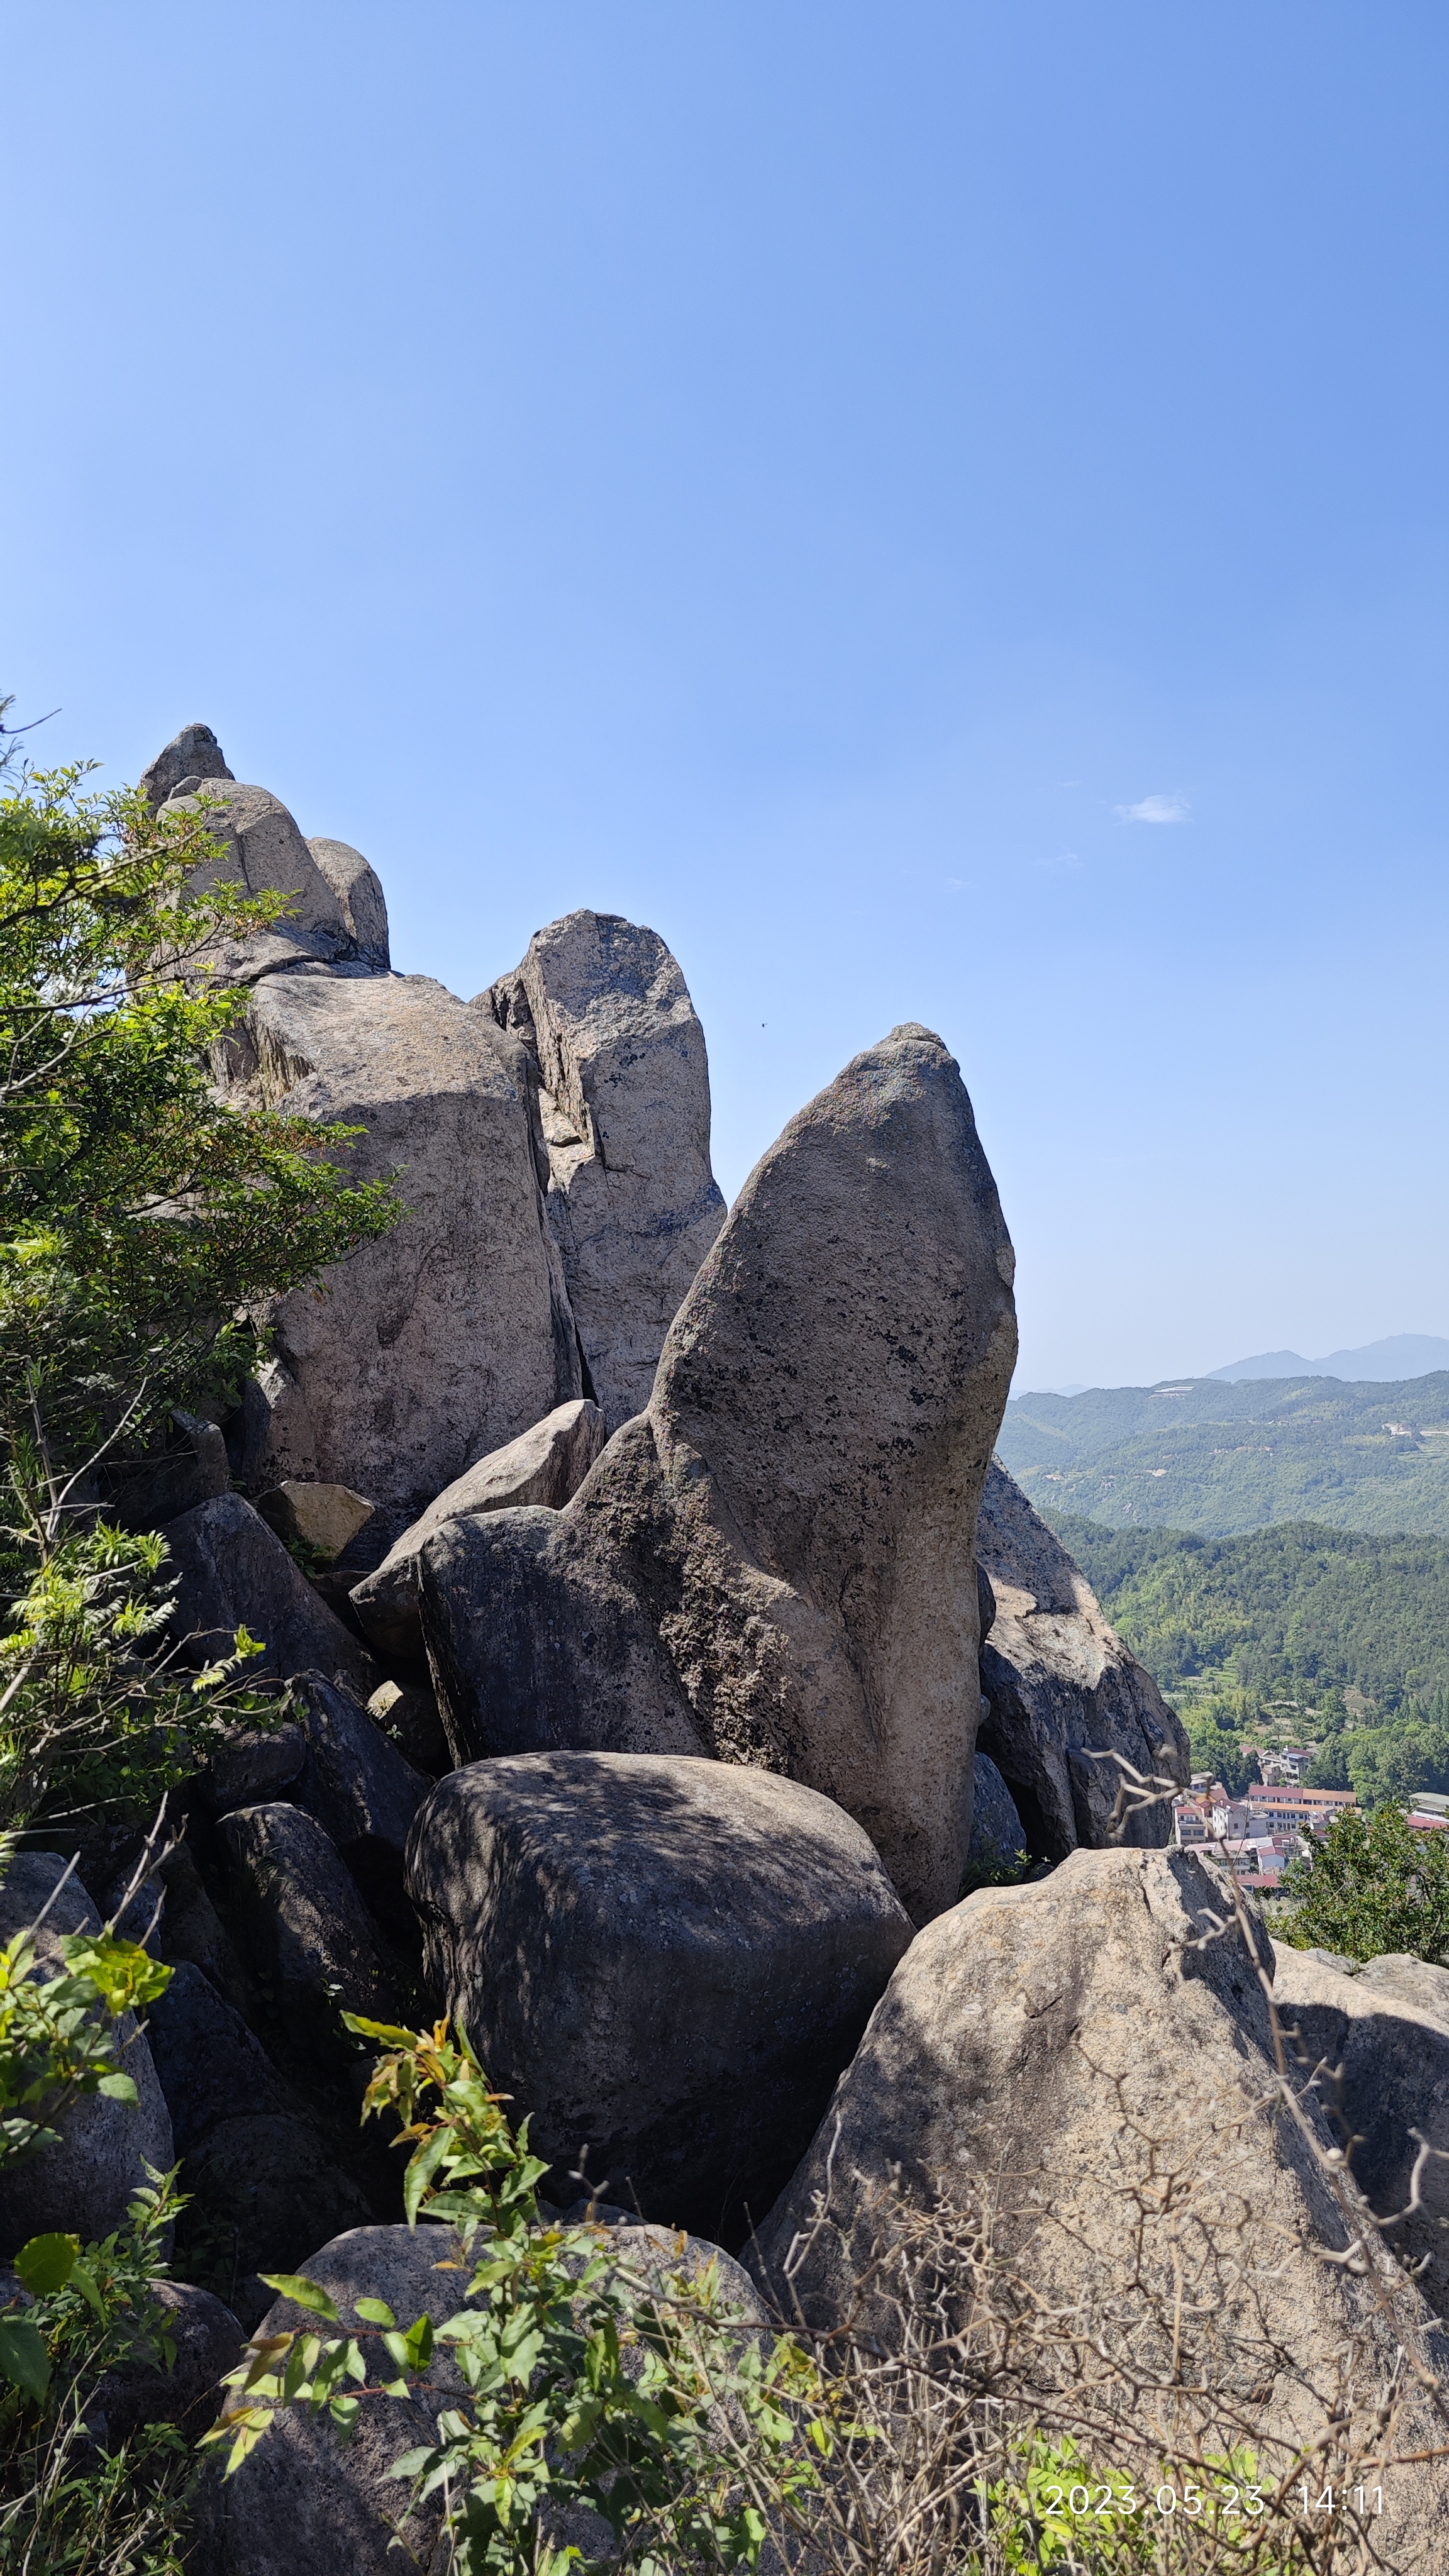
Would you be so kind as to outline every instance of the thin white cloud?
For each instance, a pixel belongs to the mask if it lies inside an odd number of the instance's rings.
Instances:
[[[1116,817],[1121,821],[1160,825],[1180,823],[1188,819],[1190,809],[1188,799],[1181,794],[1152,794],[1132,804],[1118,804],[1114,809]]]
[[[1037,865],[1043,867],[1062,867],[1080,869],[1083,863],[1076,852],[1069,850],[1064,850],[1052,856],[1043,857],[1037,861]]]

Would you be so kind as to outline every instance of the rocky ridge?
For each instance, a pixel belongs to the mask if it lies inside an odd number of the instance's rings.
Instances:
[[[959,1068],[938,1036],[910,1023],[863,1050],[784,1130],[726,1215],[709,1167],[708,1061],[682,973],[657,934],[609,915],[571,914],[472,1004],[390,968],[383,893],[360,853],[301,833],[278,799],[234,781],[212,734],[190,726],[147,773],[151,796],[214,796],[228,867],[298,897],[290,925],[222,966],[248,995],[216,1076],[229,1091],[360,1124],[357,1170],[398,1175],[403,1224],[256,1321],[272,1337],[234,1414],[161,1462],[185,1651],[201,1655],[244,1620],[293,1698],[282,1729],[230,1733],[186,1798],[185,1840],[159,1867],[157,1947],[178,1972],[137,2051],[151,2126],[121,2124],[75,2226],[172,2134],[197,2204],[184,2259],[253,2328],[268,2304],[264,2270],[397,2286],[400,2311],[437,2255],[398,2227],[396,2166],[355,2125],[362,2063],[341,2037],[338,2003],[390,2020],[460,2014],[534,2130],[561,2204],[586,2176],[647,2222],[740,2249],[777,2291],[836,2136],[849,2138],[854,2192],[899,2167],[907,2192],[979,2176],[984,2155],[1083,2189],[1084,2237],[1105,2250],[1112,2088],[1132,2075],[1152,2120],[1174,2121],[1171,2069],[1208,2067],[1260,2207],[1293,2254],[1282,2293],[1314,2353],[1357,2324],[1352,2284],[1305,2249],[1338,2243],[1316,2162],[1244,2110],[1272,2057],[1262,1964],[1210,1930],[1224,1894],[1198,1860],[1162,1850],[1187,1747],[1170,1709],[1112,1632],[1080,1573],[991,1455],[1015,1355],[1011,1245]],[[296,2426],[245,2470],[217,2524],[216,2563],[244,2576],[381,2564],[379,2458]],[[1409,1964],[1376,1984],[1279,1965],[1306,2049],[1341,2057],[1382,2118],[1369,2199],[1401,2187],[1392,2139],[1418,2122],[1449,2146],[1435,1996]],[[827,2322],[849,2296],[850,2203],[828,2258],[790,2277]],[[97,1909],[124,1883],[131,1852],[101,1836],[82,1855]],[[1423,2295],[1391,2267],[1381,2277],[1408,2344],[1428,2333]],[[87,2194],[70,2136],[34,2166],[42,2218],[49,2182]],[[960,1894],[1025,1852],[1030,1881]],[[1040,2274],[1054,2294],[1081,2286],[1060,2246]],[[1145,1791],[1113,1817],[1124,1775]]]

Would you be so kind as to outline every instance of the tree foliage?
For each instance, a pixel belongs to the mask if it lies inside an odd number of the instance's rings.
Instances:
[[[1283,1893],[1296,1906],[1287,1928],[1298,1946],[1323,1947],[1361,1961],[1389,1952],[1407,1952],[1434,1963],[1449,1964],[1449,1831],[1412,1827],[1402,1809],[1387,1803],[1370,1816],[1349,1809],[1338,1814],[1322,1837],[1312,1837],[1306,1854],[1293,1862],[1284,1876]]]

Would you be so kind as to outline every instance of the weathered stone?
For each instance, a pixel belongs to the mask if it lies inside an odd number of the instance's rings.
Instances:
[[[408,2449],[431,2444],[439,2415],[461,2395],[463,2384],[447,2344],[439,2342],[424,2381],[408,2399],[362,2408],[353,2437],[343,2445],[326,2415],[295,2406],[285,2411],[233,2479],[220,2488],[215,2576],[394,2576],[400,2559],[441,2570],[441,2511],[437,2498],[406,2516],[408,2487],[387,2474],[394,2460]],[[348,2329],[363,2331],[354,2304],[361,2297],[384,2299],[405,2329],[425,2312],[439,2324],[462,2309],[471,2271],[451,2229],[426,2225],[358,2228],[321,2248],[296,2267],[329,2291]],[[764,2320],[757,2293],[743,2270],[716,2246],[658,2228],[633,2225],[606,2232],[598,2240],[630,2280],[653,2286],[678,2273],[697,2280],[713,2267],[722,2304],[752,2321]],[[257,2330],[264,2335],[314,2331],[313,2316],[283,2298],[268,2311]],[[610,2548],[606,2527],[598,2524],[576,2535],[595,2559]],[[626,2347],[625,2370],[636,2377],[643,2361],[642,2346]],[[401,2528],[406,2550],[390,2547],[395,2528]]]
[[[171,1418],[181,1438],[162,1451],[118,1467],[107,1480],[110,1488],[104,1507],[106,1517],[131,1530],[151,1530],[230,1489],[230,1466],[223,1433],[216,1424],[176,1409]]]
[[[150,2296],[164,2313],[156,2334],[164,2335],[175,2349],[169,2367],[160,2356],[152,2363],[130,2361],[105,2373],[86,2409],[87,2428],[92,2441],[114,2450],[146,2426],[177,2424],[194,2443],[214,2422],[222,2398],[221,2377],[240,2361],[244,2338],[240,2321],[217,2296],[190,2284],[161,2280],[150,2284]]]
[[[442,2523],[437,2501],[409,2514],[409,2487],[388,2474],[397,2457],[432,2440],[438,2415],[463,2392],[463,2381],[446,2344],[438,2345],[425,2388],[412,2398],[364,2406],[345,2446],[327,2417],[296,2406],[285,2410],[240,2470],[221,2487],[216,2576],[394,2576],[403,2553],[390,2545],[400,2529],[415,2561],[425,2568]],[[461,2309],[468,2272],[437,2267],[459,2262],[462,2250],[451,2228],[424,2224],[415,2231],[399,2226],[357,2226],[299,2258],[296,2267],[330,2293],[348,2330],[364,2330],[354,2311],[358,2298],[382,2299],[405,2327],[427,2312],[438,2324]],[[311,2314],[282,2298],[269,2307],[257,2326],[262,2335],[313,2331]]]
[[[616,916],[581,909],[534,935],[522,965],[478,1001],[523,1038],[541,1068],[543,1132],[550,1170],[548,1212],[562,1251],[569,1296],[593,1387],[611,1431],[647,1405],[665,1334],[724,1220],[724,1201],[711,1173],[709,1076],[704,1036],[678,965],[658,935]]]
[[[408,1888],[423,1924],[428,1981],[530,2125],[532,2147],[554,2165],[556,2195],[585,2158],[591,2184],[654,2219],[728,2238],[750,2208],[760,2212],[798,2158],[912,1930],[869,1839],[838,1807],[798,1784],[759,1770],[695,1759],[562,1752],[483,1762],[447,1776],[420,1810],[408,1848]]]
[[[171,2114],[176,2152],[184,2159],[183,2186],[193,2199],[182,2221],[183,2238],[200,2236],[214,2263],[219,2251],[230,2256],[229,2298],[249,2329],[272,2301],[259,2273],[295,2269],[310,2251],[320,2226],[334,2233],[367,2220],[368,2202],[293,2088],[271,2061],[242,2017],[217,1994],[199,1968],[179,1965],[165,1996],[152,2008],[148,2025],[157,2070]]]
[[[185,726],[160,753],[140,779],[140,785],[154,812],[188,783],[233,779],[212,729],[202,723]]]
[[[306,1760],[292,1790],[293,1802],[318,1820],[360,1887],[371,1909],[405,1935],[412,1930],[412,1918],[402,1893],[403,1856],[412,1822],[431,1785],[348,1694],[317,1674],[298,1676],[293,1688],[306,1744]]]
[[[376,1507],[346,1486],[333,1483],[288,1480],[257,1498],[255,1509],[284,1542],[299,1542],[329,1561],[341,1554],[373,1515]]]
[[[200,1664],[229,1654],[240,1625],[265,1644],[266,1654],[245,1668],[248,1678],[268,1674],[287,1678],[301,1670],[319,1670],[365,1701],[380,1680],[369,1653],[322,1602],[279,1539],[243,1497],[230,1492],[168,1523],[164,1532],[179,1585],[173,1627],[184,1653]]]
[[[115,2026],[122,2070],[133,2079],[139,2099],[133,2104],[97,2094],[79,2096],[58,2118],[58,2141],[6,2169],[0,2201],[0,2255],[12,2254],[33,2235],[59,2230],[73,2231],[86,2240],[101,2239],[122,2223],[134,2192],[148,2182],[148,2167],[165,2172],[174,2161],[171,2124],[147,2040],[130,2013]],[[66,1973],[62,1944],[69,1935],[100,1929],[100,1917],[75,1875],[63,1881],[67,1862],[48,1851],[12,1854],[0,1894],[0,1946],[36,1921],[50,1904],[36,1936],[33,1974],[42,1982]]]
[[[976,1585],[968,1579],[981,1485],[1004,1402],[1015,1350],[1011,1250],[958,1067],[938,1038],[911,1025],[862,1055],[788,1127],[748,1180],[670,1331],[647,1415],[616,1433],[573,1502],[559,1515],[530,1510],[449,1521],[424,1544],[418,1585],[427,1648],[456,1760],[562,1744],[614,1750],[703,1752],[787,1774],[833,1798],[863,1825],[918,1919],[955,1901],[969,1846],[974,1739],[979,1716]]]
[[[1022,1819],[1034,1858],[1058,1860],[1080,1845],[1102,1847],[1124,1774],[1113,1755],[1121,1755],[1138,1773],[1186,1784],[1190,1766],[1186,1734],[1155,1682],[1116,1636],[1079,1568],[1000,1463],[993,1460],[987,1475],[976,1536],[978,1558],[989,1579],[996,1614],[980,1653],[981,1686],[989,1704],[979,1743],[1001,1771]],[[1119,1839],[1140,1847],[1163,1846],[1171,1836],[1170,1793],[1126,1814]]]
[[[765,2224],[748,2267],[820,2327],[846,2316],[889,2343],[896,2332],[888,2299],[865,2282],[868,2266],[940,2203],[990,2217],[993,2279],[1027,2284],[1012,2313],[1043,2319],[1036,2366],[1048,2382],[1084,2355],[1096,2384],[1098,2421],[1114,2402],[1135,2434],[1144,2424],[1143,2390],[1172,2386],[1176,2439],[1243,2419],[1250,2390],[1259,2474],[1271,2478],[1349,2402],[1370,2407],[1406,2351],[1437,2362],[1425,2305],[1367,2231],[1359,2272],[1326,2260],[1361,2230],[1336,2197],[1329,2128],[1311,2095],[1299,2122],[1275,2111],[1274,2049],[1263,1976],[1273,1952],[1259,1926],[1254,1958],[1237,1929],[1226,1875],[1189,1851],[1076,1851],[1039,1884],[978,1892],[922,1932],[897,1970],[803,2164]],[[1449,2524],[1442,2478],[1397,2472],[1401,2526],[1420,2540]],[[1407,2421],[1394,2448],[1414,2447]]]
[[[450,1766],[451,1757],[435,1694],[422,1686],[391,1681],[380,1686],[368,1702],[368,1714],[411,1765],[433,1779]]]
[[[329,965],[358,960],[358,945],[348,926],[340,897],[320,868],[290,812],[274,794],[258,785],[208,779],[197,789],[173,792],[166,811],[196,814],[217,847],[217,854],[192,873],[190,891],[202,895],[223,882],[239,883],[249,895],[282,894],[288,907],[272,929],[242,941],[223,935],[208,942],[204,957],[212,972],[243,985],[292,965],[314,963]]]
[[[556,1251],[546,1227],[532,1141],[528,1064],[522,1046],[428,978],[302,973],[272,975],[253,991],[245,1026],[227,1038],[222,1068],[231,1098],[362,1126],[347,1163],[355,1181],[393,1176],[408,1212],[385,1238],[361,1245],[326,1275],[325,1289],[300,1288],[266,1308],[280,1370],[253,1405],[240,1445],[248,1479],[272,1485],[296,1477],[339,1482],[410,1518],[468,1466],[582,1390],[578,1348]],[[273,1416],[286,1439],[269,1447]]]
[[[171,1966],[194,1965],[225,2000],[241,2012],[249,1996],[245,1970],[204,1884],[189,1844],[182,1840],[163,1855],[157,1866],[166,1886],[167,1898],[158,1945],[161,1957]]]
[[[578,1488],[604,1446],[605,1420],[596,1403],[580,1397],[560,1406],[517,1439],[482,1459],[449,1485],[395,1543],[376,1570],[352,1589],[351,1598],[362,1626],[381,1652],[403,1661],[422,1657],[423,1643],[417,1604],[417,1566],[423,1544],[444,1522],[466,1515],[529,1506],[561,1510]]]
[[[1356,1981],[1369,1992],[1408,2005],[1449,2025],[1449,1969],[1424,1961],[1413,1954],[1379,1954],[1356,1971]]]
[[[310,838],[307,847],[337,899],[342,918],[361,958],[376,971],[388,971],[390,965],[388,916],[382,885],[368,861],[351,845],[329,838]]]
[[[220,1745],[197,1781],[198,1794],[214,1814],[274,1798],[296,1779],[307,1758],[307,1737],[296,1721],[285,1721],[272,1729],[238,1724],[218,1725],[213,1731]]]
[[[229,1454],[236,1479],[251,1492],[273,1489],[288,1480],[317,1481],[317,1444],[311,1417],[297,1380],[283,1364],[272,1358],[244,1386],[239,1409],[226,1428]]]
[[[979,1750],[974,1759],[974,1794],[972,1831],[968,1854],[968,1868],[982,1869],[1015,1862],[1017,1855],[1027,1848],[1025,1830],[1011,1795],[996,1764]]]
[[[1392,1986],[1362,1976],[1348,1977],[1282,1944],[1277,1949],[1272,1992],[1286,2028],[1297,2040],[1302,2073],[1321,2068],[1317,2088],[1344,2147],[1351,2145],[1353,2174],[1379,2217],[1396,2220],[1387,2240],[1403,2261],[1422,2267],[1420,2286],[1431,2307],[1442,2317],[1449,2309],[1449,2024],[1431,2011],[1419,2009]],[[1420,2143],[1437,2152],[1425,2161],[1415,2194],[1413,2176]]]
[[[335,2068],[350,2061],[355,2051],[338,2018],[344,2010],[394,2022],[402,2017],[395,1972],[383,1953],[355,1882],[321,1825],[295,1805],[275,1802],[238,1810],[222,1818],[216,1830],[227,1868],[230,1911],[257,1975],[275,2000],[278,2051],[297,2065],[311,2058]]]

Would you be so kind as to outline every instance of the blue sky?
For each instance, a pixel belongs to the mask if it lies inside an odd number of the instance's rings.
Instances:
[[[90,753],[130,778],[183,721],[213,723],[236,771],[282,793],[306,829],[356,841],[385,879],[398,963],[470,992],[516,961],[535,926],[583,902],[648,920],[681,956],[711,1042],[718,1172],[731,1193],[792,1110],[899,1019],[936,1025],[959,1055],[1019,1250],[1024,1384],[1139,1381],[1285,1344],[1310,1353],[1403,1330],[1449,1332],[1444,1157],[1448,15],[1397,0],[1074,1],[541,0],[209,6],[55,0],[8,25],[5,677],[56,757]]]

